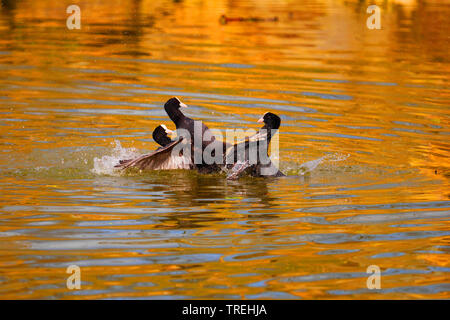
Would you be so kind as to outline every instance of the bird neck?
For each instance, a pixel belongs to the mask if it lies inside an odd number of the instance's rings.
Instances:
[[[265,132],[267,133],[267,146],[270,143],[272,131],[271,128],[270,128],[266,125],[265,125],[258,131],[262,133]]]
[[[171,120],[177,125],[178,122],[185,117],[183,113],[178,109],[171,109],[165,108],[166,112]]]
[[[161,139],[161,143],[160,143],[162,146],[166,146],[172,142],[172,140],[168,137],[166,136]]]

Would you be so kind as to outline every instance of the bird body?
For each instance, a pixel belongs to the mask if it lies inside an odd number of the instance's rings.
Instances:
[[[220,172],[222,169],[222,163],[207,163],[204,158],[204,152],[207,147],[211,150],[213,150],[211,156],[215,157],[214,150],[221,149],[222,153],[229,147],[229,144],[225,142],[219,142],[212,133],[210,129],[201,121],[194,120],[184,115],[179,108],[188,107],[177,98],[175,97],[170,99],[165,103],[164,108],[170,118],[174,123],[180,135],[190,140],[191,146],[191,158],[198,171],[202,173],[207,173]]]
[[[278,177],[285,176],[272,162],[268,154],[268,147],[273,134],[278,130],[281,122],[280,118],[275,114],[268,112],[261,117],[257,122],[264,122],[264,126],[254,135],[246,138],[243,142],[237,143],[230,147],[228,149],[225,155],[225,161],[232,164],[227,167],[229,170],[226,178],[230,180],[235,180],[244,175],[250,175],[256,177]]]

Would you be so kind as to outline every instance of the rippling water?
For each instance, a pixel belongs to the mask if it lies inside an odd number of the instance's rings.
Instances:
[[[290,1],[77,1],[81,9],[82,30],[67,30],[65,9],[71,2],[3,0],[0,15],[0,238],[0,298],[92,299],[113,298],[294,298],[449,298],[450,288],[450,182],[449,1],[382,1],[382,30],[367,30],[366,1],[310,0],[298,4]],[[204,175],[181,171],[125,175],[117,175],[110,169],[119,157],[156,149],[150,133],[161,122],[173,128],[161,105],[171,96],[178,96],[190,106],[186,114],[205,121],[210,128],[258,128],[257,119],[271,109],[283,118],[279,136],[281,169],[289,174],[287,178],[226,180],[222,175]],[[66,267],[75,264],[81,268],[81,290],[66,289]],[[381,290],[367,290],[367,266],[376,265],[381,268]],[[278,21],[218,23],[222,13],[230,17],[279,17]]]

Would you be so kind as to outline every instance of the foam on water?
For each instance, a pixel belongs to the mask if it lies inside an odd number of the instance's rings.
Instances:
[[[119,170],[115,167],[119,162],[119,160],[126,159],[136,158],[139,154],[135,148],[126,148],[122,147],[120,141],[114,140],[115,146],[113,150],[111,155],[105,155],[100,158],[95,157],[93,165],[94,166],[91,170],[92,173],[100,175],[119,175]]]

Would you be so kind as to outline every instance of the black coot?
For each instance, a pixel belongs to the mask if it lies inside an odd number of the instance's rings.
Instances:
[[[184,156],[183,149],[179,151],[173,149],[178,145],[186,140],[182,137],[176,140],[171,140],[169,136],[172,132],[164,125],[159,125],[152,133],[153,138],[157,143],[161,145],[158,149],[148,154],[145,154],[134,159],[126,160],[120,160],[118,165],[114,166],[123,169],[132,168],[136,168],[140,170],[161,170],[184,169],[193,169],[193,167],[190,156]]]
[[[161,147],[158,147],[157,150],[161,149],[161,148],[166,146],[172,142],[173,142],[169,135],[172,135],[173,131],[169,130],[164,124],[162,124],[157,127],[154,130],[152,134],[154,141],[158,143]],[[126,160],[119,160],[119,164],[123,164],[132,160],[134,159],[128,159]]]
[[[195,153],[200,160],[199,155],[203,155],[205,148],[209,146],[210,150],[220,149],[224,152],[231,146],[225,142],[221,142],[217,140],[206,125],[201,121],[197,121],[185,116],[180,110],[180,108],[187,107],[186,104],[182,103],[178,98],[174,97],[165,102],[164,108],[167,113],[176,126],[177,129],[183,129],[189,132],[191,140],[191,157],[192,163],[198,162],[195,165],[199,172],[208,173],[218,172],[222,170],[222,163],[214,163],[210,164],[206,163],[202,156],[200,161],[195,161]],[[181,132],[179,136],[183,136],[183,132]],[[211,155],[214,157],[214,150]],[[193,129],[197,126],[197,130]],[[218,144],[216,145],[212,145],[210,144]]]
[[[285,176],[271,161],[267,153],[269,144],[273,134],[280,128],[281,119],[275,114],[267,111],[257,122],[264,122],[264,126],[254,135],[247,138],[244,142],[238,143],[229,148],[228,149],[225,156],[225,161],[232,164],[227,166],[229,170],[227,177],[227,179],[234,180],[244,175],[249,175],[259,177],[276,177]],[[250,165],[250,152],[256,157],[256,163]],[[259,149],[264,148],[264,154],[260,154]]]
[[[163,124],[162,124],[155,128],[155,129],[152,134],[152,136],[155,142],[156,142],[163,147],[164,147],[173,142],[169,135],[172,135],[173,131],[169,129]]]

